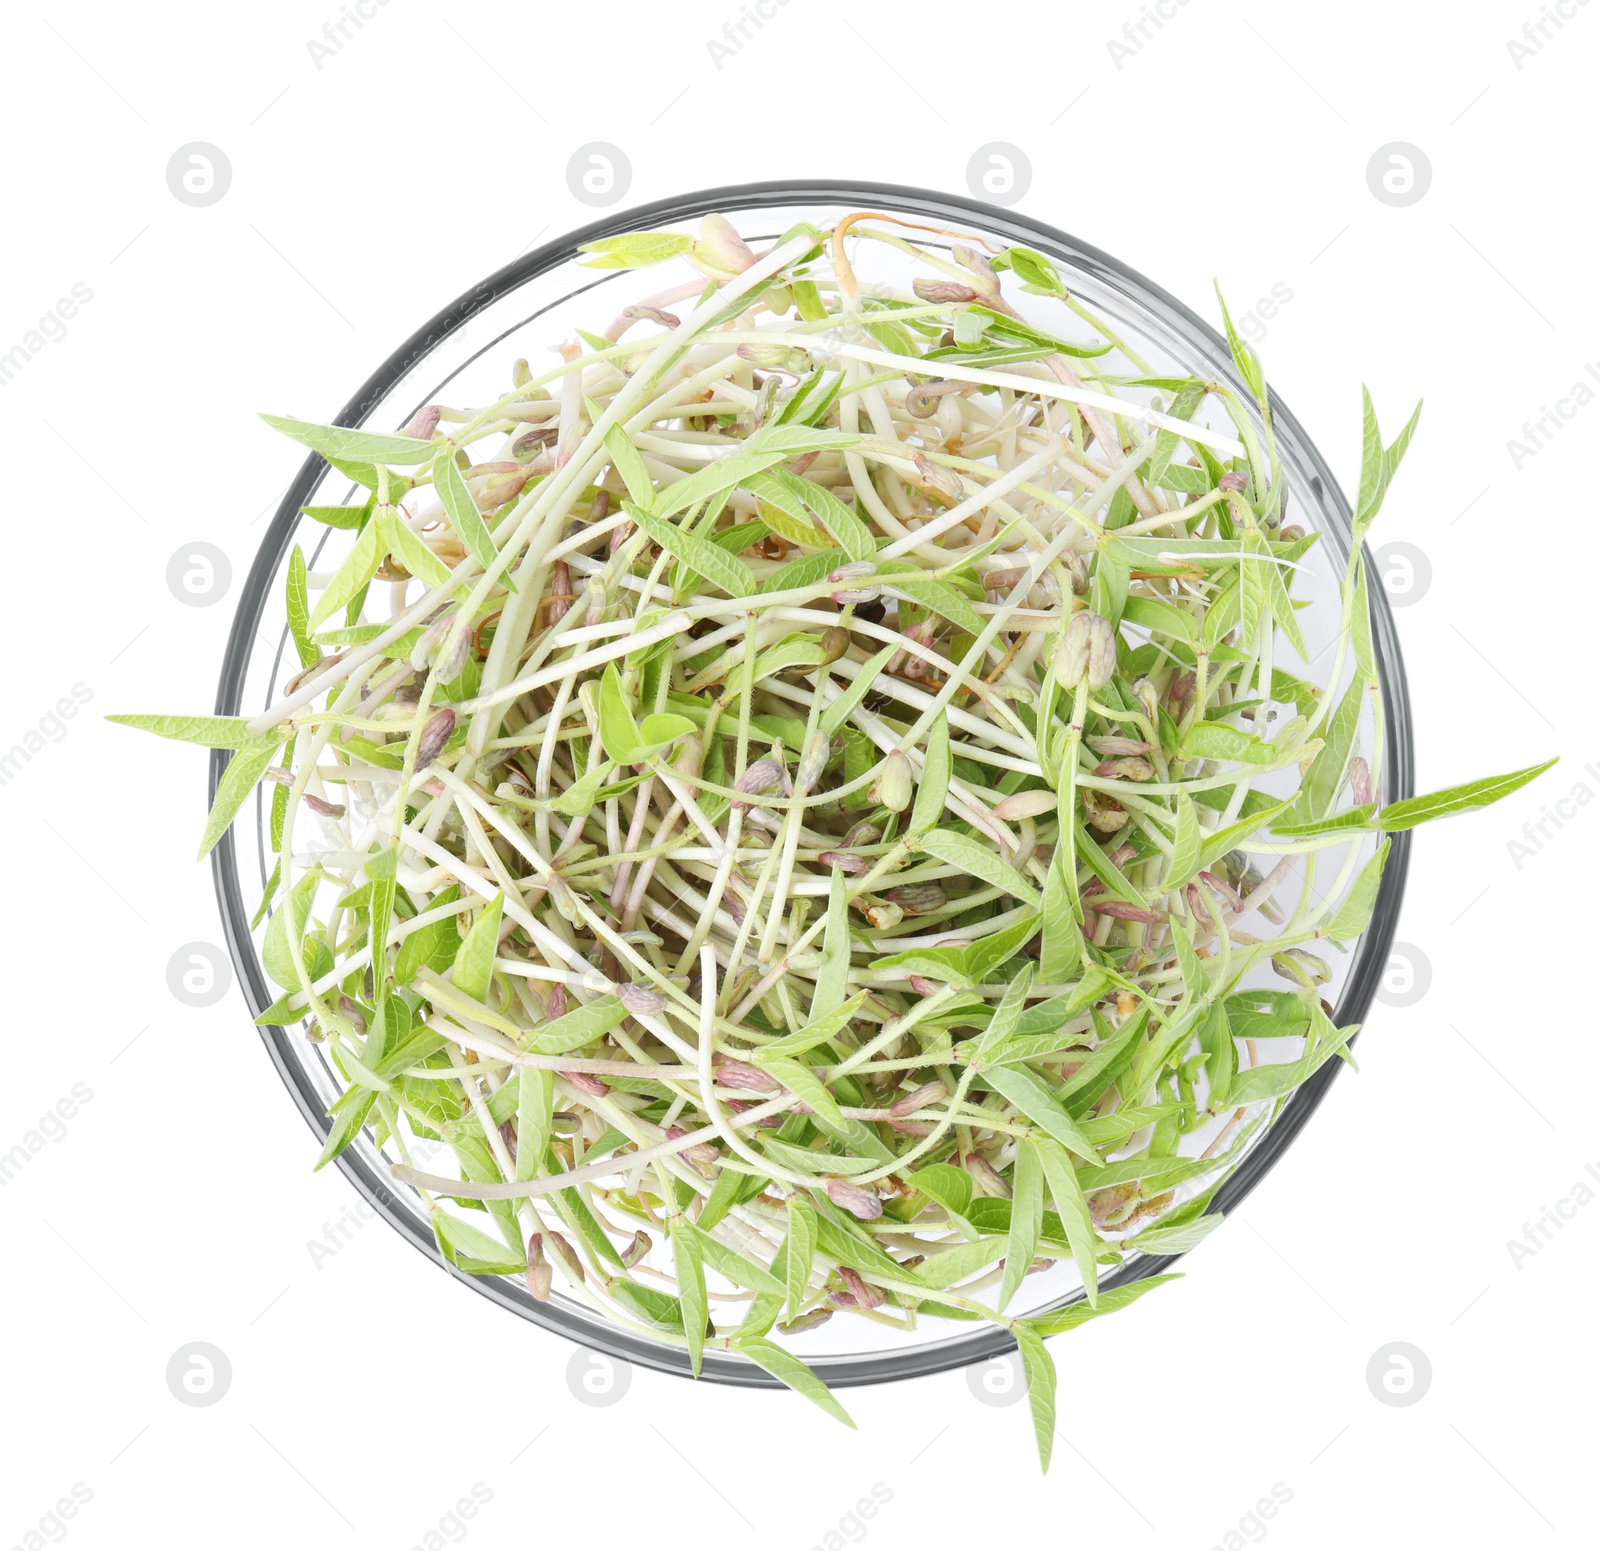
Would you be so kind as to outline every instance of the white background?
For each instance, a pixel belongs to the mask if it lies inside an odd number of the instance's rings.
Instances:
[[[1574,802],[1520,858],[1507,844],[1574,788],[1600,792],[1589,639],[1595,571],[1592,404],[1518,469],[1506,444],[1600,360],[1593,215],[1599,3],[1517,62],[1506,45],[1540,15],[1535,1],[1439,7],[1364,0],[1327,8],[1191,0],[1117,65],[1108,49],[1135,5],[860,7],[790,0],[719,69],[707,45],[738,6],[384,5],[318,69],[306,44],[339,15],[335,0],[234,7],[46,5],[8,23],[0,353],[81,281],[94,298],[0,390],[8,449],[9,621],[0,746],[21,741],[77,683],[93,698],[0,789],[9,874],[2,1153],[81,1082],[93,1095],[0,1189],[6,1239],[0,1544],[386,1546],[551,1543],[980,1544],[1332,1547],[1420,1536],[1459,1547],[1592,1544],[1593,1281],[1600,1270],[1600,1207],[1572,1197],[1600,1150],[1589,973],[1597,808]],[[593,218],[565,178],[572,151],[597,139],[623,148],[633,168],[624,206],[705,185],[782,176],[853,176],[966,192],[969,158],[989,141],[1021,147],[1033,176],[1017,207],[1110,251],[1212,317],[1215,275],[1239,314],[1286,288],[1261,345],[1273,384],[1353,487],[1363,380],[1391,433],[1424,395],[1422,427],[1373,540],[1416,545],[1433,574],[1399,614],[1416,707],[1422,789],[1563,754],[1559,770],[1490,812],[1419,833],[1401,935],[1431,963],[1431,989],[1409,1007],[1376,1006],[1349,1072],[1279,1169],[1187,1264],[1185,1281],[1052,1344],[1062,1377],[1056,1469],[1040,1482],[1025,1407],[985,1408],[961,1373],[846,1394],[860,1430],[849,1434],[794,1396],[697,1386],[641,1371],[614,1407],[584,1406],[568,1389],[570,1346],[477,1299],[376,1223],[318,1262],[309,1248],[356,1203],[275,1079],[236,989],[206,1010],[173,998],[166,965],[182,944],[221,941],[208,870],[191,862],[202,819],[204,754],[101,723],[111,710],[208,711],[239,583],[300,452],[254,420],[259,409],[325,420],[398,341],[459,291],[533,244]],[[180,1406],[164,1378],[170,1356],[198,1340],[228,1355],[232,1387],[213,1407]],[[168,560],[198,539],[230,556],[234,583],[212,607],[187,607],[167,587]],[[193,209],[168,192],[168,158],[192,140],[221,147],[233,171],[225,197]],[[1427,1354],[1433,1383],[1414,1406],[1380,1405],[1365,1380],[1370,1357],[1399,1340]],[[1421,148],[1433,170],[1425,198],[1392,208],[1368,189],[1372,153],[1395,140]],[[1571,1221],[1519,1266],[1507,1244],[1565,1198]],[[76,1482],[92,1494],[69,1521],[46,1518]],[[1246,1517],[1276,1483],[1292,1495],[1271,1520]],[[880,1482],[876,1517],[845,1517]],[[475,1517],[447,1516],[481,1482]]]

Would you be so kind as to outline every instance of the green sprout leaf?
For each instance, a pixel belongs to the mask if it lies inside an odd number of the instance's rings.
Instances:
[[[939,859],[1023,901],[1036,910],[1042,906],[1042,897],[1037,889],[1017,871],[981,842],[953,829],[934,829],[921,836],[923,849]]]
[[[609,759],[616,765],[644,764],[672,743],[695,730],[695,723],[689,718],[669,713],[654,713],[646,718],[642,726],[636,721],[615,662],[607,664],[601,684],[598,699],[601,739]]]
[[[1012,1205],[1003,1276],[997,1306],[1003,1312],[1016,1294],[1036,1254],[1043,1221],[1043,1171],[1037,1148],[1025,1142],[1017,1151],[1012,1180]]]
[[[1408,422],[1390,446],[1384,448],[1374,407],[1368,390],[1363,385],[1363,450],[1360,482],[1355,514],[1355,531],[1358,544],[1381,507],[1392,479],[1409,445],[1420,417],[1422,402],[1418,402]]]
[[[498,895],[479,914],[471,929],[463,940],[453,962],[452,984],[465,994],[480,1002],[487,1002],[493,975],[493,966],[501,927],[504,893]]]
[[[1373,857],[1367,862],[1327,928],[1327,936],[1336,942],[1359,937],[1369,923],[1376,904],[1384,866],[1392,843],[1386,838]]]
[[[663,549],[691,570],[720,588],[731,598],[744,598],[758,591],[756,581],[748,566],[720,546],[685,529],[681,529],[629,502],[624,502],[624,507],[638,527]]]
[[[227,765],[220,780],[200,844],[198,859],[203,859],[213,849],[230,827],[239,810],[277,755],[280,745],[278,735],[271,734],[237,748]]]
[[[310,639],[309,610],[307,594],[307,571],[305,557],[297,544],[291,552],[286,580],[286,616],[290,634],[302,667],[307,667],[320,661],[321,653]]]
[[[1092,1222],[1087,1202],[1067,1153],[1058,1143],[1041,1139],[1033,1144],[1038,1147],[1047,1185],[1057,1212],[1061,1219],[1091,1306],[1096,1306],[1099,1300],[1096,1256],[1101,1242]]]
[[[385,557],[386,549],[381,540],[382,523],[374,520],[362,528],[345,559],[321,593],[309,621],[310,627],[314,628],[339,609],[343,608],[367,587]]]
[[[161,737],[215,748],[242,749],[258,741],[248,732],[248,719],[243,717],[211,717],[132,714],[116,714],[105,717],[108,721],[151,732]]]
[[[1077,1328],[1092,1319],[1124,1309],[1158,1287],[1182,1279],[1182,1273],[1166,1273],[1102,1292],[1097,1305],[1086,1301],[1075,1303],[1062,1310],[1029,1319],[1026,1326],[1044,1338]]]
[[[909,828],[913,835],[924,834],[936,826],[943,815],[952,768],[947,718],[942,712],[929,730],[921,776],[918,786]]]
[[[627,1015],[627,1010],[617,997],[609,995],[573,1009],[562,1016],[540,1026],[531,1037],[523,1036],[523,1047],[531,1053],[546,1055],[559,1055],[578,1050],[600,1038],[618,1026]]]
[[[430,441],[402,435],[388,435],[334,426],[324,426],[288,417],[264,414],[260,417],[274,429],[329,459],[405,467],[431,461],[436,446]]]
[[[1518,790],[1554,766],[1560,760],[1557,756],[1538,764],[1502,776],[1477,780],[1421,796],[1404,799],[1382,809],[1377,818],[1377,827],[1392,832],[1406,830],[1436,819],[1489,806]]]
[[[643,232],[602,239],[580,245],[579,251],[594,256],[577,261],[584,267],[595,269],[629,269],[653,266],[687,252],[693,245],[693,238],[686,234],[670,232]]]
[[[449,524],[464,547],[487,572],[497,563],[499,554],[461,473],[450,453],[442,450],[433,463],[432,479]],[[511,592],[515,592],[515,585],[507,574],[500,578]]]
[[[688,1346],[692,1372],[696,1378],[700,1377],[708,1311],[708,1301],[703,1264],[702,1235],[682,1218],[673,1220],[671,1235],[674,1266],[678,1286],[683,1328]]]
[[[1026,1067],[996,1066],[984,1072],[983,1083],[1002,1095],[1025,1116],[1049,1136],[1087,1161],[1098,1164],[1099,1153],[1080,1128],[1062,1109],[1044,1080]]]
[[[818,1224],[816,1208],[803,1196],[790,1197],[787,1210],[788,1230],[784,1254],[786,1281],[787,1316],[791,1321],[799,1316],[806,1299],[810,1276],[817,1248]]]
[[[742,1336],[735,1342],[735,1349],[839,1421],[852,1428],[856,1425],[843,1407],[813,1371],[800,1360],[774,1343],[760,1336]]]
[[[1030,1410],[1042,1472],[1048,1472],[1053,1446],[1056,1412],[1055,1391],[1057,1371],[1040,1335],[1026,1324],[1019,1324],[1013,1327],[1026,1384]]]

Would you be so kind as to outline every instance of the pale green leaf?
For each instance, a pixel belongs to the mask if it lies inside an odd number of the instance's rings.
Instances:
[[[1193,1249],[1221,1225],[1225,1219],[1219,1212],[1202,1216],[1171,1227],[1164,1227],[1159,1224],[1137,1235],[1129,1241],[1130,1247],[1144,1254],[1161,1255],[1181,1255]]]
[[[653,507],[663,518],[714,499],[743,484],[751,476],[805,453],[835,446],[852,446],[860,440],[858,436],[817,430],[809,427],[780,426],[765,429],[748,439],[739,452],[730,453],[658,493]]]
[[[1179,790],[1175,798],[1175,822],[1172,857],[1169,862],[1163,887],[1169,889],[1182,888],[1199,870],[1201,833],[1196,805],[1187,792]]]
[[[787,1062],[834,1038],[850,1025],[865,1000],[867,992],[861,991],[793,1033],[783,1036],[753,1052],[750,1059],[768,1068],[773,1061]]]
[[[320,660],[321,654],[310,638],[309,613],[306,562],[302,551],[297,544],[291,551],[287,570],[285,591],[287,625],[302,668],[310,666]]]
[[[517,1069],[517,1138],[516,1179],[522,1181],[538,1177],[551,1138],[555,1073],[547,1069],[524,1066]]]
[[[1102,1243],[1093,1225],[1086,1199],[1067,1152],[1055,1143],[1041,1139],[1037,1143],[1049,1192],[1061,1219],[1090,1304],[1098,1304],[1098,1277],[1096,1257]]]
[[[1503,776],[1482,779],[1390,804],[1378,814],[1377,827],[1390,832],[1406,830],[1435,819],[1488,806],[1515,792],[1558,763],[1557,757]]]
[[[1024,284],[1064,299],[1067,293],[1059,273],[1047,258],[1033,250],[1019,246],[1013,246],[1006,250],[1006,257],[1012,270]]]
[[[1056,1411],[1055,1393],[1056,1377],[1055,1366],[1041,1337],[1025,1323],[1014,1326],[1021,1364],[1026,1382],[1030,1410],[1042,1472],[1048,1472],[1053,1447]]]
[[[248,719],[244,717],[213,717],[146,714],[116,714],[105,717],[108,721],[151,732],[164,738],[216,748],[242,749],[256,741],[248,731]]]
[[[1387,838],[1364,866],[1326,930],[1326,936],[1335,941],[1349,940],[1359,936],[1369,924],[1377,901],[1383,870],[1392,842]]]
[[[449,579],[451,570],[406,523],[396,508],[380,509],[373,526],[377,528],[380,545],[412,575],[431,587],[437,587]]]
[[[1123,611],[1123,621],[1145,628],[1157,635],[1176,638],[1191,644],[1195,642],[1198,634],[1195,618],[1183,609],[1159,600],[1134,596],[1127,599]]]
[[[1260,829],[1269,825],[1289,808],[1293,799],[1287,799],[1202,837],[1199,871],[1209,871],[1216,862]]]
[[[979,635],[984,627],[984,620],[965,597],[945,582],[927,575],[892,573],[871,579],[882,583],[889,591],[903,596],[933,611],[973,636]]]
[[[1036,909],[1043,905],[1040,893],[1030,882],[981,841],[953,829],[933,829],[920,838],[923,849],[940,860],[1000,889]]]
[[[1043,1080],[1024,1066],[997,1066],[983,1073],[982,1084],[1001,1094],[1030,1121],[1051,1137],[1091,1163],[1099,1163],[1099,1154],[1075,1121],[1068,1116]]]
[[[375,991],[375,1008],[381,1018],[388,987],[388,941],[392,923],[397,886],[398,848],[393,846],[367,857],[364,865],[371,889],[367,905]]]
[[[219,780],[214,801],[203,834],[198,855],[201,860],[213,849],[227,831],[240,808],[274,760],[282,743],[278,734],[272,734],[237,748]]]
[[[747,445],[765,452],[779,451],[787,458],[794,458],[812,452],[845,450],[857,446],[862,438],[857,433],[818,427],[789,424],[771,424],[756,432]]]
[[[836,1010],[845,998],[851,966],[852,941],[850,932],[848,884],[842,869],[833,867],[830,879],[828,911],[823,936],[822,962],[818,970],[810,1010],[813,1025]],[[802,1053],[790,1049],[779,1052],[783,1054]]]
[[[832,543],[830,536],[813,525],[804,502],[787,485],[766,471],[749,476],[744,482],[744,488],[758,499],[760,516],[772,531],[790,543],[811,548],[828,548]]]
[[[974,981],[985,981],[991,972],[1007,962],[1039,931],[1041,917],[1037,911],[1023,911],[1018,918],[999,930],[974,940],[966,948],[948,950],[958,953],[967,972]]]
[[[920,835],[935,827],[943,816],[952,768],[949,733],[946,714],[942,710],[929,729],[923,753],[923,764],[909,826],[909,834]]]
[[[761,1066],[787,1089],[814,1111],[818,1123],[827,1126],[840,1126],[845,1123],[836,1101],[823,1082],[811,1069],[791,1059],[772,1055],[769,1049],[762,1052]]]
[[[636,525],[664,550],[735,599],[748,597],[757,592],[757,584],[748,566],[711,541],[660,518],[629,502],[623,504]]]
[[[782,1297],[786,1294],[787,1286],[784,1267],[775,1262],[773,1268],[769,1268],[723,1243],[708,1232],[697,1229],[691,1229],[699,1234],[701,1253],[704,1261],[727,1280],[756,1292]]]
[[[477,1274],[513,1274],[526,1270],[526,1259],[520,1250],[514,1252],[505,1243],[435,1206],[432,1215],[432,1225],[442,1253],[460,1269]]]
[[[346,529],[357,529],[362,526],[369,513],[369,505],[314,505],[301,507],[300,511],[315,521],[331,528]]]
[[[480,912],[457,952],[452,969],[452,983],[457,989],[481,1002],[487,1002],[493,976],[493,968],[501,927],[504,898],[503,890]]]
[[[1003,1312],[1021,1285],[1036,1254],[1043,1218],[1043,1174],[1037,1148],[1025,1138],[1018,1147],[1012,1174],[1012,1198],[1005,1267],[1000,1288],[997,1307]]]
[[[795,634],[759,653],[753,668],[753,683],[796,668],[809,668],[818,666],[825,655],[820,641],[813,637]]]
[[[298,969],[304,930],[321,876],[320,868],[314,867],[295,883],[281,907],[274,912],[263,938],[261,954],[263,968],[276,983],[291,992],[301,990],[301,979]]]
[[[956,1218],[965,1217],[973,1196],[973,1183],[971,1175],[964,1169],[950,1164],[941,1163],[926,1166],[906,1176],[908,1183],[941,1205]]]
[[[330,615],[350,602],[370,581],[384,558],[385,548],[380,542],[380,523],[372,520],[359,533],[346,557],[321,593],[310,619],[310,626],[314,628]]]
[[[1220,998],[1210,1005],[1201,1034],[1201,1043],[1206,1055],[1206,1072],[1211,1104],[1218,1108],[1227,1104],[1233,1079],[1237,1068],[1237,1055],[1228,1014],[1224,999]]]
[[[1389,485],[1409,445],[1419,419],[1422,405],[1420,400],[1406,425],[1387,449],[1383,447],[1376,414],[1368,391],[1363,385],[1363,455],[1354,526],[1358,543],[1381,508]]]
[[[1303,823],[1322,819],[1345,783],[1349,758],[1354,750],[1367,690],[1367,682],[1358,677],[1351,682],[1326,724],[1322,744],[1303,780],[1293,811],[1296,819]]]
[[[965,1242],[931,1248],[924,1263],[915,1270],[916,1280],[923,1286],[934,1291],[945,1290],[993,1266],[1006,1253],[1006,1240],[997,1236],[982,1236]]]
[[[1298,655],[1304,660],[1308,655],[1295,608],[1287,590],[1284,568],[1268,559],[1264,559],[1253,568],[1258,572],[1269,611]],[[1266,556],[1268,552],[1266,541],[1258,537],[1252,537],[1252,552]]]
[[[450,453],[442,451],[434,462],[432,472],[433,482],[450,526],[465,548],[487,572],[499,560],[499,553],[461,473]],[[515,591],[509,576],[502,576],[509,590]]]
[[[1015,1032],[1033,979],[1033,966],[1025,965],[1011,981],[988,1025],[968,1059],[981,1068],[985,1058],[998,1046],[1010,1039]]]
[[[430,441],[401,435],[388,435],[334,426],[317,425],[294,418],[262,414],[261,418],[274,429],[329,459],[352,460],[376,465],[407,466],[429,461],[435,453],[435,444]]]
[[[653,755],[662,751],[666,746],[695,731],[697,723],[690,718],[674,713],[650,713],[640,724],[640,735],[643,745]]]
[[[1373,802],[1357,808],[1346,810],[1327,818],[1305,823],[1282,823],[1273,825],[1273,834],[1289,839],[1310,838],[1331,833],[1366,830],[1376,827],[1373,822],[1376,806]]]
[[[822,1381],[799,1359],[767,1339],[759,1336],[746,1336],[738,1339],[736,1349],[785,1384],[849,1427],[856,1426],[848,1414]]]
[[[1171,924],[1172,937],[1175,951],[1182,972],[1185,989],[1188,996],[1197,1001],[1203,1001],[1210,989],[1210,983],[1203,963],[1196,951],[1190,936],[1190,929],[1175,919]]]
[[[1123,1054],[1142,1032],[1149,1018],[1148,1008],[1142,1007],[1099,1045],[1094,1054],[1055,1090],[1057,1101],[1064,1104],[1068,1097],[1085,1090],[1091,1095],[1098,1093],[1102,1076],[1109,1069],[1120,1065]]]
[[[654,485],[642,455],[620,424],[612,424],[606,431],[604,439],[607,451],[633,502],[642,507],[649,508],[655,494]]]
[[[571,816],[588,812],[593,806],[615,767],[608,760],[587,772],[553,800],[556,811]]]
[[[615,661],[606,664],[597,696],[597,710],[601,741],[608,758],[616,765],[634,765],[648,760],[657,750],[646,742],[636,720]]]
[[[1358,676],[1370,682],[1376,679],[1377,674],[1372,632],[1372,620],[1367,569],[1363,553],[1356,561],[1353,594],[1351,604],[1351,638],[1356,660]]]
[[[858,668],[853,679],[846,684],[824,710],[819,721],[819,729],[830,736],[844,726],[852,712],[872,689],[874,684],[897,648],[891,645],[882,649]]]
[[[581,1048],[608,1033],[627,1017],[627,1010],[615,995],[606,995],[593,1002],[574,1008],[555,1020],[542,1025],[529,1037],[526,1031],[521,1031],[523,1048],[531,1053],[550,1055],[566,1054]]]
[[[1219,285],[1215,287],[1225,326],[1225,330],[1235,364],[1246,387],[1259,404],[1266,406],[1266,387],[1260,359],[1254,350],[1241,337],[1236,330]]]
[[[796,388],[780,409],[775,423],[788,424],[815,425],[823,418],[836,400],[844,382],[844,372],[827,372],[819,367]],[[819,321],[827,315],[818,298],[815,311],[807,305],[799,308],[802,317],[809,321]],[[790,286],[798,302],[809,289],[809,298],[816,295],[814,283],[801,281]]]
[[[798,1194],[790,1198],[787,1211],[788,1225],[785,1260],[787,1303],[787,1317],[792,1320],[798,1317],[807,1295],[809,1279],[817,1247],[818,1227],[816,1210],[809,1200]]]
[[[1047,874],[1041,913],[1040,978],[1047,984],[1063,983],[1082,962],[1084,941],[1075,908],[1077,897],[1075,870],[1071,861],[1073,830],[1069,823],[1052,856]]]
[[[576,261],[583,267],[593,269],[628,269],[652,266],[687,252],[693,245],[694,238],[686,234],[674,232],[640,232],[605,238],[580,245],[580,252],[594,256]]]
[[[1193,724],[1184,736],[1182,757],[1244,763],[1264,766],[1276,763],[1281,756],[1273,744],[1265,743],[1254,735],[1216,722],[1201,720]]]
[[[1100,1297],[1097,1305],[1092,1305],[1085,1300],[1074,1303],[1063,1309],[1029,1319],[1026,1326],[1040,1335],[1048,1337],[1074,1329],[1091,1320],[1124,1309],[1161,1285],[1181,1279],[1182,1273],[1166,1273],[1107,1290]]]
[[[360,1132],[379,1094],[374,1088],[357,1084],[347,1090],[327,1111],[333,1123],[323,1147],[313,1168],[313,1172],[319,1170],[348,1147]]]
[[[805,504],[831,535],[835,543],[846,552],[852,561],[873,560],[877,552],[870,528],[856,512],[825,487],[787,470],[779,469],[772,476]]]
[[[673,1220],[671,1236],[674,1265],[684,1333],[687,1342],[692,1372],[697,1379],[700,1375],[703,1349],[709,1308],[701,1248],[701,1236],[682,1219]]]

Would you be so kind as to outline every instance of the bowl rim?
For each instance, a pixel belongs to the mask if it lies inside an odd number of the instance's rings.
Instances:
[[[1224,336],[1186,305],[1121,261],[1047,223],[968,197],[904,185],[822,178],[769,180],[696,190],[619,210],[518,257],[455,298],[413,333],[370,375],[332,422],[357,428],[406,373],[480,312],[540,274],[571,260],[582,243],[722,211],[810,205],[877,206],[946,223],[978,222],[987,233],[1036,248],[1132,291],[1169,325],[1212,355],[1214,369],[1243,391]],[[507,1277],[465,1274],[442,1258],[426,1225],[400,1201],[386,1179],[351,1148],[334,1160],[343,1173],[387,1221],[429,1259],[501,1306],[606,1357],[688,1377],[687,1353],[551,1303],[540,1304]],[[217,715],[239,715],[245,678],[266,600],[305,503],[326,467],[315,452],[304,461],[273,517],[246,577],[223,657],[215,705]],[[849,1387],[931,1375],[1005,1356],[1017,1343],[1004,1327],[987,1326],[899,1353],[844,1354],[807,1360],[831,1387]],[[1350,966],[1335,1017],[1339,1025],[1364,1022],[1389,958],[1408,873],[1411,835],[1394,834],[1374,913]],[[1413,732],[1405,670],[1393,616],[1382,588],[1370,595],[1392,788],[1397,799],[1413,793]],[[1330,1060],[1293,1095],[1276,1120],[1218,1187],[1211,1208],[1226,1215],[1237,1207],[1282,1157],[1321,1103],[1344,1062]],[[212,852],[212,873],[227,946],[253,1018],[274,1001],[255,948],[230,828]],[[1327,510],[1351,533],[1352,510],[1332,472],[1295,417],[1270,393],[1281,454],[1294,459]],[[258,1026],[269,1056],[319,1142],[332,1126],[308,1074],[291,1052],[294,1030]],[[706,1351],[701,1376],[710,1382],[779,1389],[781,1383],[756,1365],[727,1353]],[[1163,1273],[1182,1256],[1138,1256],[1100,1282],[1104,1291]],[[208,805],[226,766],[227,751],[213,749],[208,772]],[[1082,1299],[1081,1291],[1050,1307],[1059,1309]]]

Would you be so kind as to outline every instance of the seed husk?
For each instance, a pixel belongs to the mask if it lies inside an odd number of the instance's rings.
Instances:
[[[829,1198],[835,1205],[862,1221],[873,1221],[882,1216],[883,1210],[881,1201],[877,1194],[842,1178],[830,1177],[826,1182],[826,1191]]]

